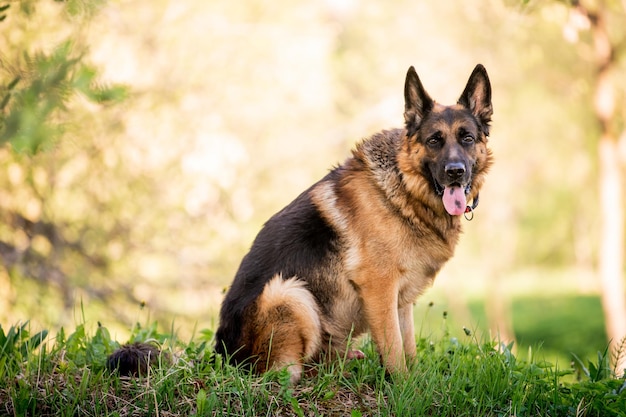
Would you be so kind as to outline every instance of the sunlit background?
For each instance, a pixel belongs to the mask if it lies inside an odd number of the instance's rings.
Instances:
[[[6,326],[30,320],[31,326],[50,328],[103,324],[122,342],[136,322],[158,324],[189,336],[197,329],[215,329],[222,295],[263,222],[348,156],[354,144],[378,130],[402,126],[404,76],[412,64],[432,97],[445,104],[455,103],[476,63],[485,64],[492,82],[494,113],[490,143],[496,158],[472,221],[465,222],[460,246],[429,292],[418,301],[415,315],[421,338],[446,332],[463,337],[462,326],[480,334],[514,341],[524,350],[541,345],[546,354],[569,364],[569,354],[593,355],[607,344],[600,293],[599,266],[601,223],[598,141],[602,132],[594,114],[593,98],[597,63],[589,20],[563,2],[510,0],[452,1],[277,0],[211,1],[124,0],[120,1],[12,1],[0,26],[0,96],[10,95],[2,114],[16,108],[10,96],[29,81],[28,64],[38,54],[51,55],[67,41],[68,56],[89,66],[99,87],[120,89],[115,100],[94,100],[78,91],[61,98],[64,104],[50,113],[36,152],[22,151],[10,139],[0,150],[0,323]],[[623,177],[626,146],[624,135],[626,76],[623,57],[615,61],[615,131],[621,145],[616,147]],[[606,1],[610,25],[626,18],[622,3]],[[626,41],[623,23],[611,28],[616,43]],[[12,91],[8,84],[21,74]],[[624,208],[615,207],[623,222]]]

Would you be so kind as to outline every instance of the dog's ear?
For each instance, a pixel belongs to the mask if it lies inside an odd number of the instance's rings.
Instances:
[[[405,97],[405,110],[404,115],[406,128],[409,137],[413,136],[419,128],[420,123],[424,116],[433,109],[434,105],[433,101],[425,90],[413,66],[411,66],[408,71],[406,76],[404,93]]]
[[[488,137],[491,118],[493,111],[491,100],[491,85],[485,68],[479,63],[473,71],[463,92],[457,103],[471,111],[480,123],[484,134]]]

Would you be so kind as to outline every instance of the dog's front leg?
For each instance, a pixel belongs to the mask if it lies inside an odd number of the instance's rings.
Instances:
[[[403,343],[404,350],[407,360],[415,359],[416,351],[415,332],[413,310],[413,304],[409,304],[398,309],[399,320]]]
[[[383,288],[377,285],[371,286],[367,285],[360,288],[365,316],[371,332],[372,338],[382,358],[383,363],[389,372],[402,372],[406,371],[406,363],[403,351],[400,323],[398,312],[398,292],[393,289],[394,285]]]

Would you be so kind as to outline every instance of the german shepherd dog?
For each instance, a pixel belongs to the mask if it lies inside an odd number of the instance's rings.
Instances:
[[[475,205],[486,174],[493,160],[487,145],[492,112],[490,83],[485,67],[476,65],[457,103],[448,107],[435,102],[425,90],[413,67],[409,68],[404,87],[404,128],[382,131],[358,144],[350,157],[267,221],[244,258],[221,307],[215,350],[234,364],[246,364],[256,372],[263,372],[271,368],[288,368],[292,384],[300,380],[305,364],[331,357],[361,358],[363,353],[348,348],[350,338],[369,331],[388,372],[403,372],[416,353],[412,307],[414,302],[433,282],[436,274],[453,253],[461,232],[461,216]]]

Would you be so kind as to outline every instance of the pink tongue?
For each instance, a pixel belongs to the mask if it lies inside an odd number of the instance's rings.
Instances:
[[[450,215],[456,216],[461,215],[465,212],[466,206],[466,199],[463,187],[453,186],[448,186],[444,188],[443,199],[443,203],[446,210]]]

